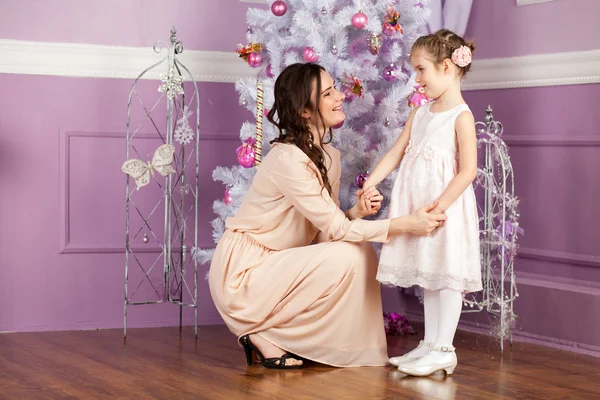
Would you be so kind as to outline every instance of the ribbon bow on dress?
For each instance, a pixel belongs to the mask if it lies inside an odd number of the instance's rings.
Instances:
[[[173,157],[175,150],[174,146],[169,144],[163,144],[156,149],[151,162],[144,163],[143,161],[136,159],[130,159],[125,162],[122,167],[122,171],[135,179],[136,185],[136,190],[138,190],[149,183],[151,173],[154,178],[154,171],[156,171],[163,176],[167,176],[176,172],[172,167]]]

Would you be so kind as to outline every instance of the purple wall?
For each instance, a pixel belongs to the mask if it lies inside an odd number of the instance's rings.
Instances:
[[[475,58],[486,58],[509,57],[536,54],[590,50],[599,48],[600,27],[597,23],[599,6],[597,0],[559,0],[517,7],[516,0],[475,0],[473,5],[465,37],[474,39],[477,47],[475,54]]]
[[[0,231],[0,331],[27,331],[123,327],[124,233],[124,174],[119,170],[125,158],[125,127],[128,95],[132,79],[96,79],[0,74],[0,182],[0,219],[3,227]],[[0,38],[136,46],[150,46],[157,40],[167,40],[172,24],[178,29],[178,36],[187,49],[235,51],[236,43],[245,40],[245,23],[224,23],[224,21],[244,21],[247,4],[232,1],[225,7],[216,7],[214,1],[89,1],[83,5],[73,0],[50,1],[24,1],[3,3],[0,15]],[[237,106],[237,95],[232,84],[199,83],[201,114],[201,151],[200,246],[212,247],[211,230],[207,222],[213,218],[212,202],[223,195],[223,185],[212,182],[211,173],[216,165],[235,163],[234,149],[239,145],[238,134],[242,122],[252,116]],[[129,326],[162,326],[178,324],[179,310],[174,304],[130,307]],[[199,319],[201,324],[222,323],[210,297],[204,276],[206,268],[201,268],[199,283]],[[159,81],[142,81],[142,93],[155,93]],[[185,309],[185,324],[193,323],[192,311]],[[139,256],[146,260],[157,258],[157,253],[144,253]],[[69,233],[68,244],[62,238]],[[133,265],[132,276],[138,273]]]
[[[520,200],[520,223],[526,232],[519,242],[521,247],[515,265],[519,297],[514,305],[518,319],[516,335],[520,339],[600,355],[600,253],[596,224],[600,219],[600,212],[594,201],[600,194],[597,175],[600,168],[600,132],[596,122],[597,106],[600,102],[600,84],[582,85],[474,91],[465,92],[465,97],[475,114],[476,120],[484,120],[486,105],[491,104],[496,119],[503,123],[505,140],[509,146],[515,175],[515,191]],[[512,1],[479,0],[474,3],[467,36],[476,40],[478,58],[510,57],[532,54],[600,49],[600,30],[594,18],[600,14],[600,3],[593,0],[556,1],[519,7]],[[483,313],[462,316],[462,327],[490,332],[486,327],[494,319]],[[408,296],[406,313],[414,318],[422,317],[422,306]],[[557,35],[557,25],[569,34]]]
[[[3,1],[0,14],[0,38],[37,41],[66,42],[123,46],[151,47],[156,40],[168,40],[168,33],[173,25],[177,28],[179,38],[184,42],[185,48],[197,50],[235,51],[236,43],[245,41],[245,14],[249,5],[238,0],[178,0],[174,1],[154,0],[92,0],[83,2],[76,0],[59,0],[53,1],[33,0]]]

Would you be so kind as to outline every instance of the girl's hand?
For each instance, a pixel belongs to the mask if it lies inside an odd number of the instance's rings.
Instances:
[[[372,186],[365,189],[359,190],[356,194],[356,204],[358,212],[361,218],[370,215],[374,215],[380,210],[383,197],[375,187]]]

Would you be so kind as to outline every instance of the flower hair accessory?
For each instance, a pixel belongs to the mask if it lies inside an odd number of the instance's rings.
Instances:
[[[460,67],[465,67],[471,63],[472,59],[472,54],[470,48],[464,45],[463,44],[452,53],[451,60],[452,62]]]

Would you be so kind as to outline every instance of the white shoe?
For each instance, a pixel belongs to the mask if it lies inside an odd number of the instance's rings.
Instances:
[[[414,376],[427,376],[439,371],[443,370],[447,375],[451,375],[457,365],[457,359],[454,346],[442,347],[436,346],[431,348],[428,354],[410,363],[404,364],[399,366],[398,370],[403,373]]]
[[[425,343],[425,342],[421,340],[416,348],[402,356],[392,357],[389,359],[389,363],[397,367],[417,360],[425,355],[433,345],[429,343]],[[425,346],[428,348],[421,351],[417,351]],[[425,351],[424,355],[422,351]],[[422,355],[419,355],[420,352]]]

